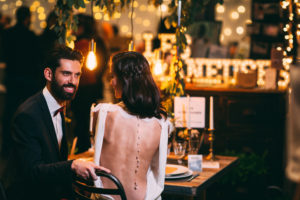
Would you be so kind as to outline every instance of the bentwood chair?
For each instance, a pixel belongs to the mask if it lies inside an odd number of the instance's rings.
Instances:
[[[120,196],[122,200],[127,200],[124,189],[120,181],[113,174],[102,171],[96,171],[97,176],[101,177],[105,177],[111,180],[117,187],[118,188],[101,188],[95,187],[93,181],[88,181],[78,177],[77,176],[73,182],[73,191],[74,193],[75,199],[80,200],[90,200],[99,199],[97,198],[93,198],[93,194],[108,195],[118,195]],[[105,199],[104,195],[103,198],[98,198],[101,199]]]

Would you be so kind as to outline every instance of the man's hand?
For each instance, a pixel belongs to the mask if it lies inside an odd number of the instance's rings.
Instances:
[[[110,170],[100,166],[96,165],[92,162],[88,161],[85,161],[81,159],[77,159],[72,162],[71,169],[79,176],[85,179],[87,179],[90,177],[91,177],[95,180],[97,180],[97,176],[95,172],[96,169],[105,171],[109,173],[110,171]]]

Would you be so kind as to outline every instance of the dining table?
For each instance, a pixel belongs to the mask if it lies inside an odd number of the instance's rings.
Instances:
[[[194,175],[197,174],[196,177],[191,180],[190,178],[182,179],[166,180],[164,189],[163,194],[164,199],[189,199],[187,200],[194,199],[201,199],[206,200],[206,189],[214,183],[218,181],[222,177],[231,171],[238,163],[238,157],[226,156],[216,155],[214,160],[207,160],[203,159],[202,164],[203,166],[207,166],[210,168],[203,167],[201,172],[193,172]],[[168,163],[174,163],[174,159],[168,159]],[[182,165],[187,165],[187,163],[183,161]],[[219,164],[217,168],[215,164]],[[207,165],[204,165],[204,161]]]
[[[206,189],[214,183],[218,181],[222,177],[232,170],[238,163],[238,157],[216,155],[214,161],[205,160],[204,158],[202,164],[206,163],[214,163],[210,165],[203,165],[202,171],[198,172],[194,171],[192,176],[187,178],[174,180],[166,180],[165,183],[164,190],[162,196],[169,200],[173,199],[175,200],[180,199],[184,200],[199,199],[206,200]],[[78,154],[69,155],[69,159],[77,159],[79,158],[87,160],[92,161],[94,152],[93,149],[88,150],[88,151]],[[178,164],[178,159],[171,154],[168,157],[167,163]],[[187,167],[187,157],[186,157],[180,165]],[[204,166],[213,166],[217,163],[219,167],[207,168]]]

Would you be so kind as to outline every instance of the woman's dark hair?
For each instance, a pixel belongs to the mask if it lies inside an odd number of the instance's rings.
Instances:
[[[145,57],[141,54],[136,52],[131,51],[129,52],[123,52],[115,54],[112,58],[111,61],[112,68],[117,78],[117,84],[122,90],[122,100],[129,111],[129,112],[142,118],[151,117],[155,117],[161,120],[162,116],[166,117],[166,113],[163,108],[161,104],[160,92],[158,88],[153,79],[150,69],[149,64]]]

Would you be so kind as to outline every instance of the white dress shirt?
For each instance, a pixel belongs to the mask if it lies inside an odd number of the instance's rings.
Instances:
[[[59,147],[60,149],[61,145],[61,142],[63,134],[62,123],[62,119],[60,114],[57,114],[55,117],[54,115],[57,110],[62,107],[55,99],[52,95],[47,88],[46,86],[43,90],[43,94],[46,100],[47,104],[48,107],[51,115],[53,124],[55,129],[56,134]]]

